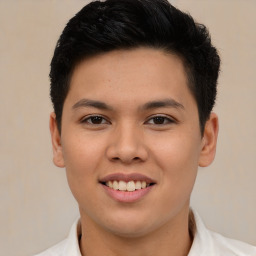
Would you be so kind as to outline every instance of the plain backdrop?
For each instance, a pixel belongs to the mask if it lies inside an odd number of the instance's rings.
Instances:
[[[52,153],[48,126],[49,114],[52,110],[49,98],[49,65],[56,42],[67,21],[89,1],[78,0],[0,0],[0,159],[0,256],[18,256],[33,255],[60,241],[66,236],[73,221],[78,215],[77,206],[66,183],[65,170],[56,168],[52,162]],[[220,132],[216,160],[209,168],[200,169],[192,199],[192,205],[201,215],[208,227],[227,236],[245,241],[256,245],[256,127],[256,75],[256,29],[256,0],[177,0],[172,2],[181,9],[188,12],[199,22],[203,23],[210,29],[213,41],[219,50],[222,60],[221,74],[219,82],[219,93],[215,110],[220,117]]]

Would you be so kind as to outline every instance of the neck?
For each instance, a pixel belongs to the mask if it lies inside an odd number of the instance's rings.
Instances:
[[[80,247],[82,256],[100,256],[100,255],[117,256],[187,256],[189,252],[192,242],[192,238],[189,231],[189,208],[187,211],[164,225],[158,229],[143,236],[134,238],[130,237],[123,237],[109,232],[100,227],[88,217],[81,214],[81,219],[82,227],[81,225],[82,236],[80,242]]]

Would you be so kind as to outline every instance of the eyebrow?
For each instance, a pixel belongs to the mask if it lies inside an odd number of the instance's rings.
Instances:
[[[178,109],[185,109],[183,105],[180,103],[171,98],[168,99],[167,99],[152,101],[148,102],[138,109],[142,110],[147,110],[165,107],[170,107]],[[72,106],[72,109],[75,109],[85,107],[91,107],[103,110],[113,110],[113,108],[105,103],[100,101],[86,99],[82,99],[80,100]]]
[[[175,100],[171,98],[166,99],[153,101],[151,101],[142,106],[142,110],[147,110],[159,108],[166,107],[170,107],[178,109],[185,109],[183,105]]]
[[[103,110],[112,110],[113,108],[105,103],[100,101],[86,99],[82,99],[80,100],[76,103],[73,105],[72,109],[75,109],[83,107],[90,107],[97,108]]]

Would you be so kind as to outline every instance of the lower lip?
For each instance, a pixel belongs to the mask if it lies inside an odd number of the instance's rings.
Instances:
[[[102,185],[104,189],[110,197],[117,201],[121,202],[130,203],[138,201],[143,198],[143,197],[149,193],[154,185],[146,187],[147,188],[136,190],[131,192],[115,190],[107,186],[102,184]]]

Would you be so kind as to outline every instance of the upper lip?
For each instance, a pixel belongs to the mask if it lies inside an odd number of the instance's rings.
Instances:
[[[154,180],[145,175],[138,173],[132,173],[128,174],[122,173],[114,173],[106,176],[101,179],[100,180],[101,183],[105,183],[109,181],[123,181],[127,182],[132,181],[147,181],[145,182],[149,184],[152,183],[157,183]]]

